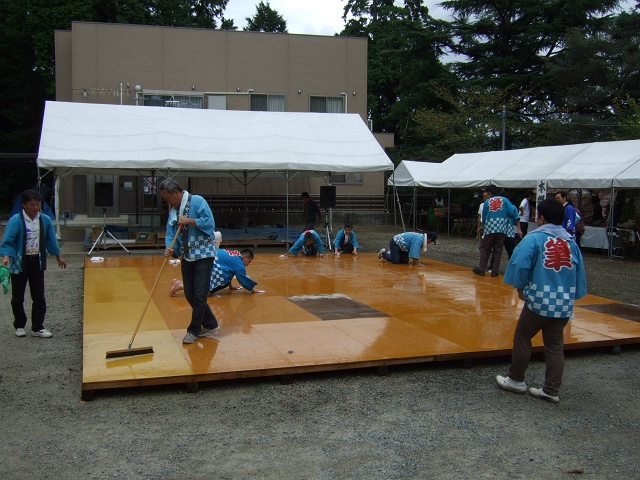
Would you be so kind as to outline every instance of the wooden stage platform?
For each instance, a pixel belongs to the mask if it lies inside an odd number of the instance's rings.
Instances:
[[[260,294],[227,290],[208,299],[222,329],[214,338],[203,338],[190,345],[181,344],[190,320],[190,309],[181,291],[173,298],[168,293],[172,278],[180,278],[180,268],[166,264],[134,343],[133,347],[153,346],[154,354],[106,360],[106,352],[126,348],[165,258],[160,254],[156,257],[119,256],[94,264],[88,257],[85,261],[82,399],[91,400],[96,390],[150,385],[186,384],[189,391],[197,389],[198,382],[266,376],[288,376],[301,373],[377,366],[382,371],[390,365],[460,359],[471,362],[473,358],[510,355],[512,335],[522,304],[513,288],[503,283],[501,278],[477,277],[470,269],[425,259],[426,268],[393,265],[377,259],[377,254],[344,255],[337,257],[331,254],[318,258],[293,257],[281,258],[276,254],[257,254],[247,273],[267,292]],[[599,297],[588,296],[578,302],[575,315],[565,330],[566,350],[640,343],[640,308]],[[540,350],[541,338],[536,336],[533,346]]]

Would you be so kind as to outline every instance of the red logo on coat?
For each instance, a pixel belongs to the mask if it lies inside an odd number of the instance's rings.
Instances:
[[[571,262],[571,252],[569,244],[566,240],[555,238],[549,238],[545,244],[544,259],[544,267],[551,269],[558,272],[564,267],[571,269],[573,266]]]

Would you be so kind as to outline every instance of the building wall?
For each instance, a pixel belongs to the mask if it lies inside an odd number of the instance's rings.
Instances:
[[[223,95],[226,99],[226,110],[250,110],[251,94],[285,95],[285,111],[309,111],[310,96],[343,97],[347,113],[358,113],[366,122],[367,106],[367,39],[361,38],[283,34],[166,27],[74,22],[71,31],[56,31],[56,99],[63,101],[135,105],[143,103],[141,95]],[[337,185],[337,195],[384,195],[384,173],[364,173],[362,184]],[[233,179],[210,179],[199,183],[197,193],[245,190]],[[295,178],[290,184],[290,192],[308,191],[316,195],[326,179],[314,178]],[[141,208],[131,198],[131,193],[121,192],[122,182],[117,180],[119,194],[111,215],[129,213],[132,205]],[[254,183],[251,187],[253,194],[281,194],[285,189],[283,181],[272,180]],[[93,216],[98,211],[93,206],[91,182],[96,181],[88,175],[86,193],[87,212],[78,212]],[[67,198],[81,192],[75,188],[64,190],[69,204],[81,208],[84,202]],[[389,147],[389,136],[380,140],[382,146]]]

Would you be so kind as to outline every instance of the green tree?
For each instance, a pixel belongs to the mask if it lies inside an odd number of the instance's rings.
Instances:
[[[223,17],[221,19],[220,29],[223,30],[236,31],[238,27],[234,25],[234,20],[232,19],[227,19]]]
[[[620,138],[619,123],[629,126],[626,120],[616,118],[625,112],[640,96],[640,13],[633,12],[605,18],[600,29],[595,31],[586,28],[574,29],[567,34],[566,47],[563,52],[548,61],[548,70],[550,79],[555,86],[554,102],[555,106],[555,118],[559,120],[564,119],[563,129],[582,130],[587,140]],[[640,132],[636,131],[635,136],[626,128],[624,138],[631,134],[631,138],[640,138]]]
[[[519,89],[537,90],[544,84],[539,77],[545,73],[543,60],[561,52],[565,46],[565,36],[570,29],[584,27],[597,28],[602,21],[601,17],[619,7],[619,0],[447,0],[440,4],[452,13],[454,20],[449,23],[453,40],[449,46],[454,54],[464,57],[463,61],[454,62],[452,66],[461,79],[475,84],[500,88],[515,86]]]
[[[413,135],[412,113],[419,107],[433,105],[436,100],[430,87],[435,83],[447,79],[447,71],[439,60],[446,37],[441,24],[430,17],[421,0],[405,0],[401,6],[392,0],[347,0],[344,10],[345,29],[339,35],[368,37],[368,115],[373,122],[374,130],[380,132],[396,133],[396,143],[404,143],[411,140]]]
[[[616,140],[623,140],[636,139],[640,138],[640,101],[627,96],[627,97],[615,99],[613,107],[616,115],[616,119],[618,128],[614,131],[614,136]]]
[[[441,108],[424,108],[417,110],[413,117],[416,127],[416,137],[420,139],[421,147],[414,152],[413,158],[423,159],[431,161],[443,161],[455,153],[463,153],[496,150],[501,150],[503,133],[507,138],[526,139],[534,126],[533,119],[511,113],[518,106],[518,99],[509,92],[476,86],[461,90],[457,90],[451,87],[441,86],[435,88],[434,92],[441,101]],[[510,103],[503,103],[504,98],[513,98]]]
[[[54,29],[69,30],[73,21],[113,22],[215,28],[229,0],[206,1],[202,0],[129,0],[125,2],[118,0],[1,0],[0,5],[0,104],[0,152],[37,152],[45,100],[55,99]]]
[[[422,143],[421,155],[433,154],[442,157],[454,151],[477,151],[502,148],[495,122],[503,117],[500,110],[505,109],[506,148],[518,148],[613,139],[613,101],[640,85],[637,78],[638,26],[623,14],[618,17],[603,16],[619,5],[618,1],[566,0],[449,0],[441,4],[453,12],[454,20],[447,23],[452,40],[450,50],[463,59],[449,64],[457,79],[448,89],[436,91],[444,103],[437,108],[424,108],[415,115],[417,140]]]
[[[271,8],[269,2],[265,4],[262,0],[256,7],[256,14],[252,17],[246,17],[247,25],[243,30],[246,31],[268,32],[277,33],[287,33],[287,27],[286,22],[282,16],[275,10]]]

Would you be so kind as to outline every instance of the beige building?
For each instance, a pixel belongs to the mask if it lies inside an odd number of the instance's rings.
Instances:
[[[363,38],[319,36],[75,22],[70,31],[55,31],[56,97],[57,101],[117,104],[158,107],[299,112],[357,113],[367,121],[367,40]],[[70,212],[76,218],[101,216],[106,206],[110,223],[116,218],[129,224],[147,224],[160,207],[158,194],[147,188],[152,179],[142,177],[78,176],[65,180],[60,195],[60,210]],[[329,181],[336,186],[338,210],[375,210],[382,207],[385,188],[383,172],[335,175],[331,178],[309,177],[294,178],[288,186],[293,209],[301,209],[300,192],[308,190],[313,198],[319,199],[320,187]],[[213,206],[220,205],[215,218],[219,223],[226,207],[230,213],[244,205],[245,185],[232,178],[177,178],[185,187],[210,199]],[[274,212],[284,201],[286,189],[284,181],[257,178],[246,189],[251,204],[269,205]],[[377,134],[376,138],[384,148],[393,148],[393,135]],[[263,217],[249,219],[255,223],[268,223],[280,220]]]

